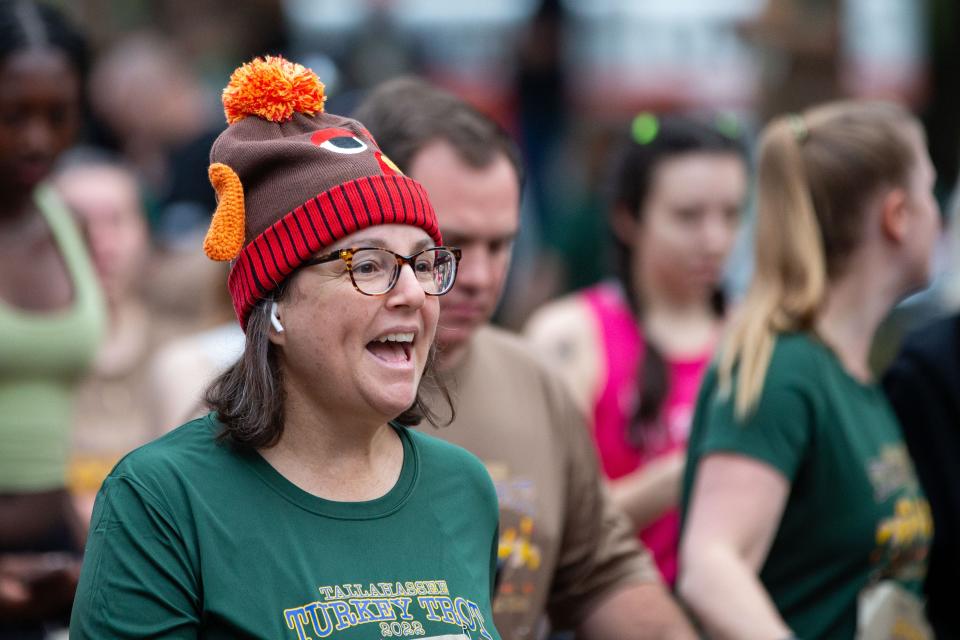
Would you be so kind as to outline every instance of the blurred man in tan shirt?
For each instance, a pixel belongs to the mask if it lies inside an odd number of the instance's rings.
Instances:
[[[498,125],[456,97],[417,79],[392,80],[373,90],[354,115],[367,125],[383,151],[404,171],[424,185],[437,212],[445,244],[461,248],[463,255],[455,288],[442,299],[438,339],[439,369],[452,395],[455,412],[453,423],[432,433],[472,451],[485,462],[497,487],[501,513],[498,588],[494,608],[495,622],[504,640],[542,638],[547,630],[575,630],[581,640],[625,640],[644,638],[695,638],[691,628],[663,585],[647,551],[639,546],[625,517],[614,509],[603,488],[587,426],[565,387],[518,338],[488,324],[502,292],[520,219],[521,160],[515,144]],[[433,407],[442,412],[443,402],[432,402]]]

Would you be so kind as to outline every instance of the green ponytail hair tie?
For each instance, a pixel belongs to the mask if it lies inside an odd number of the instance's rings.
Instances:
[[[795,141],[799,144],[804,143],[809,137],[809,130],[804,119],[800,114],[792,113],[787,115],[787,121],[793,134]]]
[[[743,127],[739,118],[735,114],[725,111],[717,114],[714,119],[714,127],[716,131],[728,138],[734,140],[739,140],[743,132]]]
[[[649,112],[643,112],[635,116],[631,124],[631,134],[633,139],[637,144],[644,145],[648,144],[655,140],[659,132],[660,126],[657,116]]]

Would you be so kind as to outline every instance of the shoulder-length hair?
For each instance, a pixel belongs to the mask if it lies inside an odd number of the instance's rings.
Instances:
[[[260,301],[251,312],[247,325],[244,351],[239,359],[212,382],[205,392],[204,401],[215,412],[223,428],[219,436],[221,440],[242,448],[257,449],[268,448],[277,444],[283,434],[284,424],[284,394],[283,375],[278,350],[269,339],[271,298]],[[421,390],[426,380],[437,386],[441,396],[451,408],[449,425],[454,414],[448,391],[433,372],[434,352],[432,347],[413,406],[392,421],[410,427],[418,425],[425,419],[436,427],[439,423],[436,414],[426,404]],[[283,298],[285,286],[277,291],[277,299]]]

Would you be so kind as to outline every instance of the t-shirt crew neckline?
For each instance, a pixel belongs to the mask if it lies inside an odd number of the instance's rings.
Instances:
[[[850,372],[844,365],[840,357],[829,343],[824,340],[815,332],[811,331],[806,334],[811,343],[820,349],[824,356],[831,364],[851,386],[866,394],[875,394],[882,391],[876,377],[869,381],[864,381],[859,379]]]
[[[326,517],[344,520],[368,520],[386,517],[396,512],[407,502],[413,492],[419,477],[420,465],[419,452],[407,429],[394,423],[389,423],[401,439],[403,450],[403,461],[401,471],[397,481],[387,493],[380,497],[369,501],[353,502],[333,501],[308,493],[291,482],[276,470],[256,451],[245,453],[243,457],[260,479],[273,490],[290,502],[307,511]]]

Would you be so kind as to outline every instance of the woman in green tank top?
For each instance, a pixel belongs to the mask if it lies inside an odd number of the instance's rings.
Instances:
[[[764,131],[759,150],[755,273],[748,293],[721,350],[718,365],[704,380],[690,438],[683,493],[684,519],[678,589],[712,638],[850,638],[929,637],[919,595],[932,533],[929,510],[903,442],[898,423],[868,366],[868,353],[877,326],[900,298],[926,285],[939,226],[938,208],[932,193],[934,174],[920,123],[902,108],[882,103],[833,103],[774,120]]]
[[[81,37],[52,9],[25,2],[0,3],[0,593],[0,637],[30,638],[42,632],[43,620],[63,619],[70,609],[79,566],[80,534],[65,487],[71,400],[75,383],[90,363],[105,322],[101,297],[80,231],[54,192],[43,183],[58,155],[71,144],[78,129],[84,52]]]

